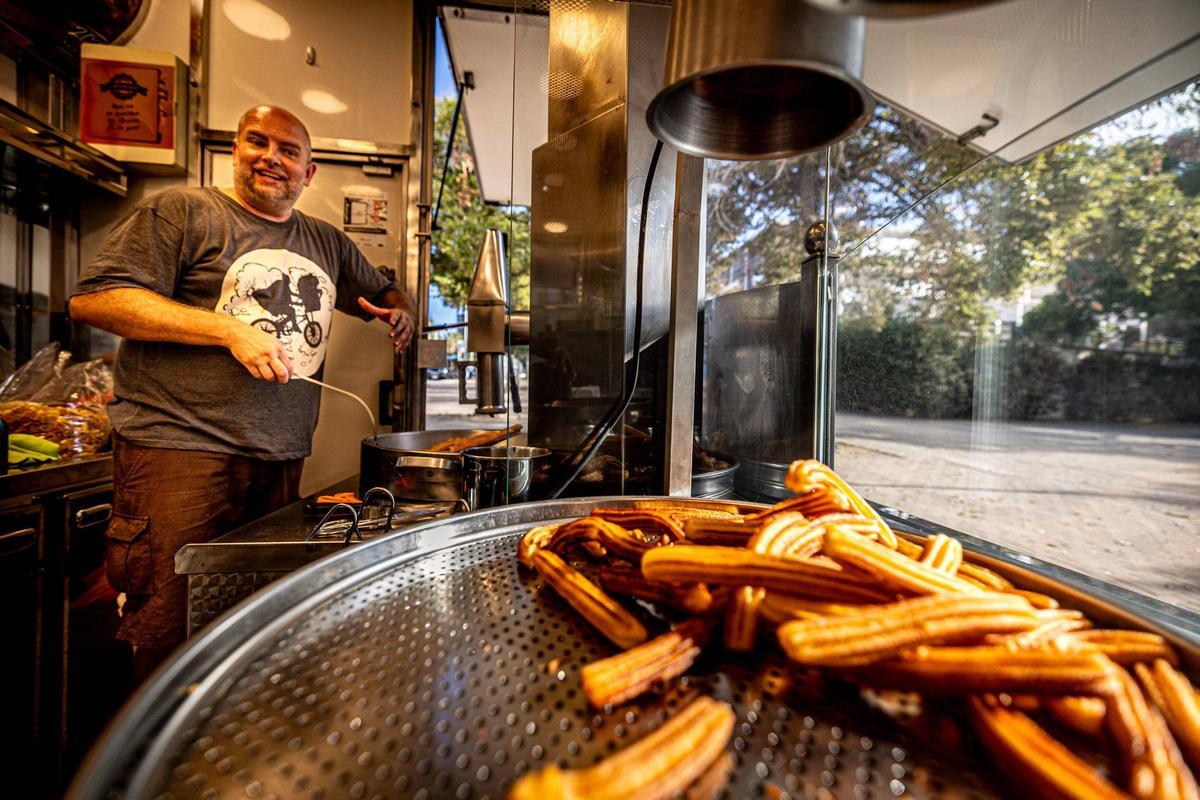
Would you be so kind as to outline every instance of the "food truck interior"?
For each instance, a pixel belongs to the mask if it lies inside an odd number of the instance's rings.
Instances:
[[[697,498],[747,517],[797,494],[797,459],[824,463],[871,503],[871,515],[921,544],[938,536],[1021,588],[1086,615],[1099,628],[1131,628],[1167,637],[1184,674],[1200,674],[1200,6],[1193,0],[800,0],[118,0],[30,5],[0,1],[0,452],[0,583],[11,697],[0,753],[32,797],[501,797],[543,766],[578,769],[627,746],[693,699],[686,676],[634,709],[586,706],[576,668],[610,648],[528,578],[552,574],[509,564],[519,533],[652,497]],[[114,487],[107,405],[118,337],[71,320],[67,300],[114,223],[166,188],[231,185],[237,118],[259,103],[288,107],[309,126],[318,172],[295,208],[332,224],[416,301],[418,336],[397,354],[380,325],[337,313],[325,358],[319,420],[296,504],[174,557],[188,584],[188,643],[147,682],[136,687],[103,560]],[[760,629],[754,653],[703,654],[697,680],[739,715],[728,767],[707,797],[1007,797],[1015,792],[975,743],[960,762],[938,753],[951,731],[873,722],[835,697],[813,700],[811,671],[785,669]],[[313,315],[263,302],[261,330],[304,336]],[[976,723],[1004,713],[977,699]],[[148,113],[153,132],[125,122]],[[137,93],[145,74],[159,91]]]

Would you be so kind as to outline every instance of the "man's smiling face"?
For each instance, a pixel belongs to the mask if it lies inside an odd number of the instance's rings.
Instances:
[[[242,204],[268,218],[286,221],[305,186],[309,185],[316,168],[312,162],[310,139],[302,123],[287,111],[271,107],[251,109],[243,118],[233,148],[233,164],[235,191]]]

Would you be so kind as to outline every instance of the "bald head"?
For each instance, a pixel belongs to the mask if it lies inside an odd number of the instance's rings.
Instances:
[[[297,116],[288,110],[279,106],[261,105],[247,110],[238,121],[237,132],[237,138],[241,139],[245,130],[251,125],[272,122],[294,127],[301,136],[306,149],[311,155],[311,138],[305,125]]]
[[[280,107],[263,105],[250,109],[242,115],[233,147],[234,187],[235,196],[244,207],[261,216],[278,221],[287,220],[304,187],[308,185],[316,169],[312,159],[311,139],[305,126],[294,114]]]

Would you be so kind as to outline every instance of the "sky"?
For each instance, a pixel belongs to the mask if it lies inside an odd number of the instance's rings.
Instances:
[[[435,98],[456,97],[456,87],[450,64],[440,20],[437,22],[435,58],[434,87]],[[458,309],[449,305],[442,300],[436,286],[431,285],[429,300],[429,325],[447,324],[458,321]],[[435,188],[440,179],[440,175],[434,175]]]

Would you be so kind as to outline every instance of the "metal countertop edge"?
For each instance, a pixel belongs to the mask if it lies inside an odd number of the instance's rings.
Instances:
[[[220,663],[249,661],[251,647],[325,600],[378,573],[445,549],[505,534],[509,526],[528,523],[527,512],[536,506],[544,520],[582,516],[597,506],[622,506],[636,499],[688,499],[610,496],[554,500],[478,511],[416,525],[320,559],[276,581],[218,617],[199,636],[185,644],[140,687],[103,732],[85,758],[65,796],[67,800],[101,800],[125,773],[131,756],[141,756],[124,797],[141,798],[164,764],[178,731],[166,736],[164,721],[181,719],[190,707],[207,699],[218,681],[227,679],[228,669],[212,673]],[[959,539],[968,550],[1021,571],[1037,573],[1112,606],[1134,612],[1195,647],[1200,647],[1200,615],[1196,614],[886,506],[874,504],[888,522],[900,530],[927,536],[941,532]],[[156,731],[160,732],[146,751],[113,752],[116,742],[144,742]],[[286,596],[297,586],[314,583],[321,587],[297,603]],[[745,507],[764,508],[766,504],[736,503]],[[266,626],[260,622],[264,615],[271,621]]]

